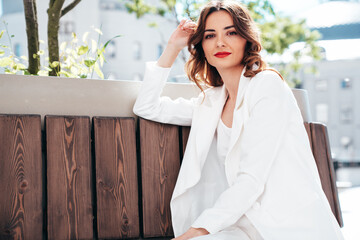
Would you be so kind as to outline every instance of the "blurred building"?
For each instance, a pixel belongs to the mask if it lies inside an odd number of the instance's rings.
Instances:
[[[303,71],[300,76],[303,81],[303,88],[308,90],[313,120],[325,123],[328,127],[331,148],[333,156],[336,160],[343,161],[360,161],[360,54],[360,1],[323,1],[319,5],[300,15],[306,19],[309,27],[320,32],[323,35],[319,43],[322,48],[324,56],[323,60],[316,63],[318,74],[314,75]]]
[[[97,41],[98,37],[91,27],[102,29],[103,34],[100,39],[104,43],[108,40],[117,35],[123,35],[110,43],[106,50],[106,56],[107,62],[102,69],[106,79],[131,80],[141,80],[144,73],[146,61],[155,61],[159,57],[163,50],[171,33],[176,27],[176,21],[170,17],[163,17],[156,15],[146,15],[138,20],[134,14],[128,13],[123,2],[116,0],[83,0],[72,10],[63,17],[60,22],[59,38],[59,42],[70,40],[72,32],[76,33],[80,40],[85,32],[93,32],[89,35]],[[27,46],[25,20],[22,0],[2,0],[2,4],[3,14],[1,18],[8,23],[9,32],[15,36],[12,39],[12,45],[14,52],[17,56],[27,55]],[[39,34],[41,39],[47,42],[47,12],[49,1],[37,1],[37,8],[39,27]],[[184,61],[179,58],[175,63],[171,73],[170,80],[176,81],[176,76],[184,74],[183,67]],[[40,44],[40,49],[47,50],[47,44]],[[149,27],[149,23],[156,23],[158,27]],[[153,4],[159,4],[160,0],[152,0]],[[66,0],[64,6],[65,6],[73,1]],[[45,59],[41,59],[44,66],[45,64]],[[7,40],[3,37],[2,42]],[[3,25],[0,29],[4,29]]]

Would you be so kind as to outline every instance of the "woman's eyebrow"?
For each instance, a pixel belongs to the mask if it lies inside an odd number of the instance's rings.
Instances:
[[[234,27],[234,25],[230,25],[232,26],[228,26],[223,29],[226,30]]]
[[[206,29],[205,32],[215,32],[215,30],[213,29]],[[226,30],[234,27],[234,25],[230,25],[232,26],[228,26],[223,29]]]

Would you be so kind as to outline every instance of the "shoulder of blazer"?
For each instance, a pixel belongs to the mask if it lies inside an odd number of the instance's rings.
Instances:
[[[218,96],[221,92],[223,86],[219,86],[217,87],[210,87],[204,90],[204,92],[200,92],[199,97],[199,104],[205,103],[209,101],[210,101]]]
[[[283,88],[285,83],[285,85],[287,85],[286,81],[281,78],[276,72],[269,70],[265,70],[261,72],[260,72],[253,77],[250,81],[249,85],[249,89],[258,91],[260,90],[268,92],[268,91],[273,90],[279,88]]]
[[[287,91],[286,88],[289,88],[285,80],[282,79],[276,72],[269,70],[265,70],[257,74],[250,80],[247,92],[247,97],[250,101],[251,102],[256,102],[258,99],[263,97],[272,95],[273,96],[278,96],[280,97],[284,91]]]

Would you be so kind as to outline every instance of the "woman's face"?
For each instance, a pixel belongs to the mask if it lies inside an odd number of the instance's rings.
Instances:
[[[209,64],[215,67],[218,71],[221,70],[230,69],[236,67],[240,67],[240,65],[244,56],[244,52],[246,43],[246,40],[243,38],[236,32],[232,18],[229,13],[223,10],[222,10],[211,13],[208,17],[205,24],[205,30],[202,43],[202,47],[206,58]]]

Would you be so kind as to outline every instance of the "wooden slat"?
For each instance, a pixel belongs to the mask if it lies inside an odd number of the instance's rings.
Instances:
[[[52,116],[46,116],[47,165],[47,190],[48,204],[47,208],[48,214],[48,239],[93,239],[93,219],[91,197],[91,166],[90,143],[90,121],[89,117],[74,117]]]
[[[182,155],[181,155],[182,157],[185,151],[189,135],[191,127],[180,127],[181,131],[182,140],[181,138],[182,144]]]
[[[94,117],[94,124],[95,153],[96,167],[97,210],[97,225],[99,238],[130,238],[139,237],[139,220],[138,197],[137,164],[135,130],[135,120],[132,118],[106,118]]]
[[[41,123],[40,116],[18,115],[0,115],[0,239],[42,239],[43,220],[42,203],[42,166],[41,143]]]
[[[336,184],[336,180],[330,149],[326,126],[322,124],[318,123],[310,123],[311,135],[313,152],[317,165],[319,173],[321,179],[322,187],[329,202],[332,210],[340,226],[343,226],[343,224]]]
[[[312,146],[311,133],[310,124],[307,122],[304,123],[304,124],[306,131],[308,135],[310,146],[312,150],[313,147]]]
[[[178,126],[162,124],[142,119],[139,119],[140,123],[140,138],[141,160],[142,188],[143,224],[143,229],[144,237],[171,236],[173,232],[171,224],[170,205],[170,200],[177,178],[180,166],[179,137]]]

